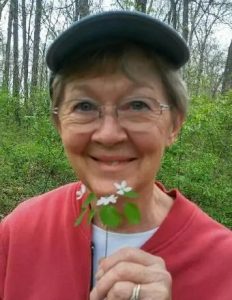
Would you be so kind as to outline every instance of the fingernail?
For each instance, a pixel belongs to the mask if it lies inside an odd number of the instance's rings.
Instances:
[[[103,269],[100,268],[97,272],[95,276],[96,280],[99,280],[104,274],[104,273]]]

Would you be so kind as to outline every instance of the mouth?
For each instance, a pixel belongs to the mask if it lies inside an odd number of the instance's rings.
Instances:
[[[101,156],[97,157],[93,156],[90,156],[90,158],[99,164],[102,165],[114,167],[121,166],[125,165],[136,160],[136,158],[134,157],[126,157],[106,156]]]

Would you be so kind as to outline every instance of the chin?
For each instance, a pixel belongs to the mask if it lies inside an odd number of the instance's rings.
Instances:
[[[111,181],[113,182],[108,182],[104,184],[104,182],[102,182],[96,185],[92,185],[90,188],[91,191],[95,193],[98,197],[114,194],[116,194],[116,189],[114,185],[113,185],[115,181]]]

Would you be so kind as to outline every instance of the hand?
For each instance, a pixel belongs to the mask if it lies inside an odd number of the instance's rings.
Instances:
[[[100,261],[98,271],[96,275],[96,284],[90,294],[90,300],[130,300],[134,288],[137,284],[141,285],[139,296],[139,300],[171,300],[171,276],[166,269],[163,259],[145,252],[140,249],[132,248],[125,248],[118,251],[112,255]]]

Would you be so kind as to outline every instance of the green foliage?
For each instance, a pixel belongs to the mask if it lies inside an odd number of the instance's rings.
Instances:
[[[124,195],[129,198],[137,198],[139,196],[138,193],[134,192],[136,191],[130,190],[132,191],[125,192]]]
[[[50,119],[49,112],[49,106],[45,107],[42,97],[38,99],[36,105],[40,107],[36,109],[35,114],[26,115],[21,108],[21,120],[20,125],[15,122],[14,115],[14,100],[4,93],[0,93],[0,112],[1,116],[0,123],[0,167],[1,171],[0,176],[0,188],[1,192],[0,205],[0,214],[5,215],[10,211],[21,201],[26,198],[42,193],[66,182],[74,181],[75,177],[67,162],[57,133]]]
[[[175,145],[167,150],[158,178],[169,188],[177,187],[188,197],[199,205],[211,216],[232,229],[232,186],[231,182],[232,176],[231,166],[232,162],[232,92],[215,99],[210,99],[205,96],[193,98],[190,112],[179,139]],[[49,109],[50,105],[47,94],[42,92],[35,93],[25,106],[22,98],[19,114],[20,123],[15,122],[15,100],[2,91],[0,95],[0,179],[1,196],[0,201],[0,215],[7,215],[19,202],[26,198],[39,194],[68,182],[74,181],[75,177],[66,159],[57,133],[50,119]],[[112,220],[118,220],[116,223],[122,219],[113,217]],[[110,213],[115,216],[115,212],[111,208]]]
[[[131,224],[138,224],[141,219],[139,210],[136,204],[129,202],[124,202],[123,213],[117,210],[117,208],[113,205],[109,205],[109,197],[114,197],[116,201],[118,196],[112,195],[103,197],[106,204],[101,203],[101,206],[96,209],[92,207],[90,210],[90,204],[94,201],[99,201],[96,196],[92,191],[84,201],[82,205],[80,214],[77,218],[75,222],[76,226],[80,225],[83,219],[85,214],[88,213],[88,220],[90,223],[97,211],[98,211],[102,223],[109,228],[115,228],[119,226],[122,222],[123,218]],[[124,197],[134,198],[140,196],[132,190],[128,192],[124,192]]]
[[[113,205],[105,205],[107,206],[102,206],[100,209],[100,217],[103,224],[111,228],[117,228],[120,224],[122,221],[122,217],[121,215]]]
[[[231,182],[232,176],[231,166],[232,162],[232,99],[231,94],[228,94],[217,99],[209,99],[203,96],[192,99],[191,107],[188,118],[184,126],[179,139],[177,143],[167,151],[162,167],[159,174],[159,179],[165,183],[168,188],[177,187],[188,197],[199,205],[209,214],[220,222],[232,229],[232,186]]]
[[[130,224],[139,224],[141,217],[140,212],[136,204],[130,202],[126,202],[124,205],[124,215],[125,215],[127,219]]]
[[[95,194],[94,193],[90,193],[87,198],[84,202],[82,206],[81,212],[77,219],[76,218],[75,224],[76,226],[80,225],[82,221],[85,214],[89,211],[89,207],[92,201],[96,201],[97,199]],[[93,217],[94,217],[95,211],[91,209],[89,213],[89,221],[90,223]]]

